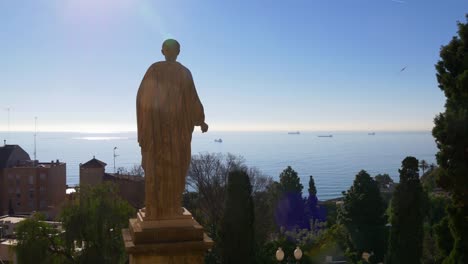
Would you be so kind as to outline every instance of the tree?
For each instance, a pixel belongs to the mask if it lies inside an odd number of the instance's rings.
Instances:
[[[316,196],[317,192],[315,185],[315,182],[313,176],[311,176],[313,175],[309,176],[309,188],[308,190],[309,196],[312,195]]]
[[[17,240],[16,251],[18,263],[41,263],[48,264],[75,263],[73,258],[63,247],[63,240],[59,231],[44,221],[45,217],[40,214],[36,214],[31,217],[19,223],[16,227],[16,234]]]
[[[449,255],[452,249],[454,244],[454,240],[451,234],[449,224],[449,219],[448,217],[444,217],[440,222],[433,227],[435,236],[436,243],[438,250],[437,257],[442,260],[446,259]]]
[[[437,162],[441,169],[438,180],[441,187],[450,192],[454,201],[449,210],[449,224],[454,240],[454,245],[448,258],[444,263],[468,263],[468,220],[468,177],[468,23],[464,23],[458,22],[458,36],[453,37],[451,41],[440,49],[440,61],[436,64],[437,76],[439,87],[444,93],[446,97],[445,111],[437,116],[434,121],[435,125],[432,132],[440,152],[436,154]],[[466,18],[468,22],[468,13]]]
[[[229,173],[235,170],[242,170],[248,173],[252,187],[252,193],[255,201],[255,210],[260,220],[255,223],[256,241],[264,241],[270,230],[274,225],[273,221],[274,217],[274,211],[271,204],[262,204],[262,202],[272,203],[274,201],[269,198],[269,189],[272,182],[271,178],[264,176],[258,169],[246,166],[245,161],[241,156],[237,156],[230,154],[201,153],[193,156],[191,162],[187,178],[187,186],[184,195],[184,206],[193,213],[194,218],[204,226],[209,236],[215,241],[215,245],[209,253],[206,259],[207,263],[219,263],[221,260],[221,252],[218,246],[220,238],[219,229],[226,203],[226,190]]]
[[[118,191],[115,185],[107,183],[93,187],[81,187],[78,200],[64,208],[60,217],[65,231],[65,243],[68,249],[73,250],[76,242],[83,247],[77,258],[80,263],[124,263],[127,257],[124,248],[121,232],[122,228],[127,227],[129,218],[135,214],[134,210],[126,201],[119,198]]]
[[[280,196],[276,210],[275,216],[276,222],[279,227],[283,227],[287,230],[292,230],[298,228],[303,229],[309,227],[309,222],[305,214],[305,205],[304,200],[302,197],[302,191],[303,187],[298,176],[297,172],[293,170],[289,165],[280,175],[280,180],[279,184]]]
[[[117,173],[119,174],[133,176],[139,176],[144,177],[144,171],[143,167],[139,164],[134,164],[130,169],[124,168],[126,167],[121,167],[117,168]]]
[[[308,192],[309,194],[306,201],[305,206],[306,214],[305,212],[306,217],[311,225],[311,227],[316,226],[315,223],[322,222],[326,220],[326,216],[325,209],[318,205],[318,199],[316,195],[317,193],[315,186],[314,180],[313,176],[310,176],[309,181],[309,187]]]
[[[379,174],[374,177],[374,178],[380,188],[387,188],[387,184],[388,185],[392,183],[393,183],[393,179],[387,174]]]
[[[422,175],[426,174],[425,173],[425,170],[429,168],[429,163],[428,165],[427,161],[423,160],[421,160],[419,164],[419,169],[420,167],[422,171]]]
[[[350,243],[352,246],[348,247],[349,254],[356,263],[359,259],[363,252],[374,252],[375,261],[379,262],[383,259],[383,255],[385,250],[385,220],[384,216],[385,210],[383,201],[380,194],[379,188],[371,176],[366,171],[362,170],[356,176],[353,185],[347,192],[343,192],[344,196],[343,205],[338,215],[339,223],[344,225],[349,235]]]
[[[289,165],[279,176],[280,180],[281,190],[284,193],[299,193],[302,195],[303,186],[300,182],[300,178],[298,176],[297,172],[292,169]]]
[[[24,226],[20,225],[19,230],[18,243],[24,246],[24,250],[17,251],[18,258],[27,260],[32,258],[30,248],[43,252],[35,257],[35,261],[27,261],[23,263],[39,263],[43,260],[48,263],[125,263],[127,259],[121,234],[122,228],[128,227],[128,220],[135,213],[132,207],[118,196],[117,190],[113,184],[108,183],[92,187],[81,187],[78,200],[65,205],[59,218],[62,223],[63,233],[59,235],[56,231],[37,219],[26,220]]]
[[[229,264],[246,263],[255,263],[255,251],[254,228],[254,209],[252,193],[252,187],[247,173],[241,170],[237,170],[229,173],[225,210],[221,224],[221,228],[220,232],[221,238],[221,248],[223,263]]]
[[[403,263],[413,264],[421,262],[423,243],[423,226],[425,207],[426,203],[425,198],[425,194],[419,180],[418,160],[413,157],[406,157],[402,162],[402,166],[399,171],[400,175],[400,182],[396,188],[392,199],[390,211],[391,225],[387,262],[392,264]]]

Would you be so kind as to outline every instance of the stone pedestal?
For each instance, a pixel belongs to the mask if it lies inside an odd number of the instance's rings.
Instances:
[[[204,263],[204,256],[207,250],[212,247],[213,241],[205,234],[201,225],[193,219],[192,215],[183,207],[184,211],[182,215],[171,219],[145,220],[145,209],[138,211],[137,218],[129,220],[129,229],[122,230],[126,251],[129,255],[130,260],[130,264],[145,264],[149,263],[153,264],[200,264]]]

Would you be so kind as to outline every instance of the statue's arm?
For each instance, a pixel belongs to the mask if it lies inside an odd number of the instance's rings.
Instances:
[[[205,123],[205,119],[204,108],[200,100],[197,92],[195,86],[191,73],[189,78],[190,84],[189,83],[190,92],[190,96],[192,104],[192,119],[195,127],[196,126],[201,126],[206,125]]]

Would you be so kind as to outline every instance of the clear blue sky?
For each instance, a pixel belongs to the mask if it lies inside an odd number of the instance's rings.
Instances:
[[[38,115],[40,131],[123,131],[136,130],[135,105],[136,92],[145,71],[153,62],[161,60],[160,45],[166,37],[176,38],[183,46],[178,60],[191,69],[211,130],[430,130],[434,116],[443,110],[444,96],[437,86],[434,67],[441,44],[446,44],[456,33],[456,21],[465,21],[464,15],[468,10],[467,0],[297,0],[279,1],[265,0],[211,1],[105,0],[35,0],[31,1],[0,1],[0,130],[7,130],[7,107],[11,108],[11,130],[34,130],[34,117]]]

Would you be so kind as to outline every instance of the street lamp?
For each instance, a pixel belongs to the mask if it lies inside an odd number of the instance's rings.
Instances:
[[[277,262],[282,262],[283,260],[285,255],[284,252],[280,246],[276,252],[276,259],[279,261]]]
[[[298,245],[294,251],[294,256],[297,262],[298,261],[302,258],[303,253],[302,252],[302,251]]]
[[[295,260],[296,258],[296,263],[299,263],[303,255],[303,253],[299,246],[297,246],[293,253]],[[280,263],[284,260],[285,254],[281,247],[280,246],[276,252],[276,260]],[[288,262],[289,264],[289,261]]]

